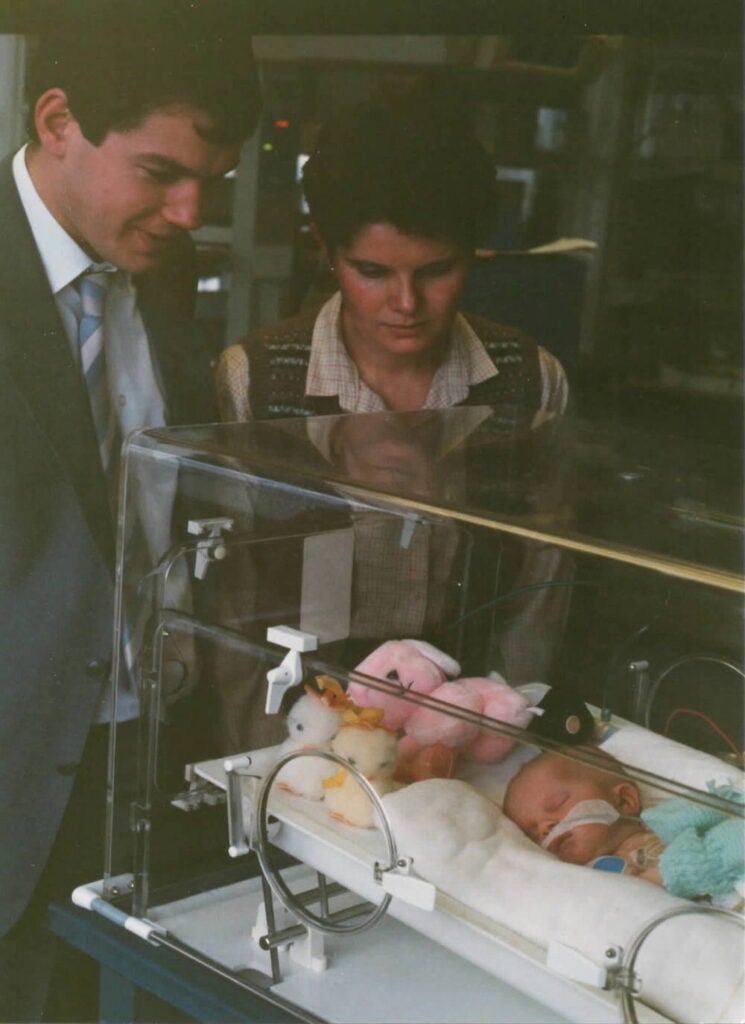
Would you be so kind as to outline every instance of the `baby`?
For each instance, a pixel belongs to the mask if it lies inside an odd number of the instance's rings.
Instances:
[[[663,886],[675,894],[689,898],[705,896],[726,898],[726,905],[733,906],[742,898],[739,890],[745,876],[745,834],[742,819],[678,797],[644,811],[637,786],[625,775],[619,762],[607,755],[608,769],[580,763],[557,754],[543,753],[527,763],[509,783],[502,810],[530,839],[565,862],[633,875]],[[732,786],[715,789],[717,795],[742,803],[743,794]]]

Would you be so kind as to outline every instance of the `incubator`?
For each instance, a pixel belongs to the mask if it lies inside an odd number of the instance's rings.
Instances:
[[[727,1021],[743,1019],[743,843],[742,496],[739,461],[733,453],[572,419],[544,420],[519,408],[464,407],[434,412],[337,416],[143,431],[127,441],[120,494],[116,624],[106,861],[101,879],[75,891],[74,901],[121,923],[148,943],[167,946],[281,1008],[288,1019],[343,1021]],[[135,750],[121,725],[134,717],[139,722]],[[557,777],[532,784],[540,765]]]

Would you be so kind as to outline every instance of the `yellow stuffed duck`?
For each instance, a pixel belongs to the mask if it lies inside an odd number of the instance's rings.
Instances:
[[[378,725],[383,712],[378,709],[353,707],[346,710],[343,715],[345,721],[331,742],[331,750],[344,758],[361,772],[380,796],[401,787],[393,778],[397,761],[397,741],[395,732]],[[351,773],[342,768],[323,782],[325,804],[331,816],[351,826],[368,829],[375,827],[375,808],[369,796]]]

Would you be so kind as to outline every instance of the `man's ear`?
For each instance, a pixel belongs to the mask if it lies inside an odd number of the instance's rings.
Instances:
[[[63,156],[66,150],[68,136],[71,127],[78,124],[70,111],[66,94],[63,89],[53,88],[43,93],[38,99],[35,106],[35,126],[42,147],[54,156]]]
[[[622,815],[629,817],[634,817],[638,815],[641,809],[641,799],[637,788],[632,782],[619,782],[613,786],[612,791],[614,808]]]

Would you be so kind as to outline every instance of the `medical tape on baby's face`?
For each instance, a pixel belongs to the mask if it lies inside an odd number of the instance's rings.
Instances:
[[[619,819],[620,815],[607,801],[598,799],[579,801],[567,814],[564,818],[553,827],[541,843],[542,849],[548,849],[555,840],[567,832],[578,827],[591,824],[605,824],[610,825]]]

